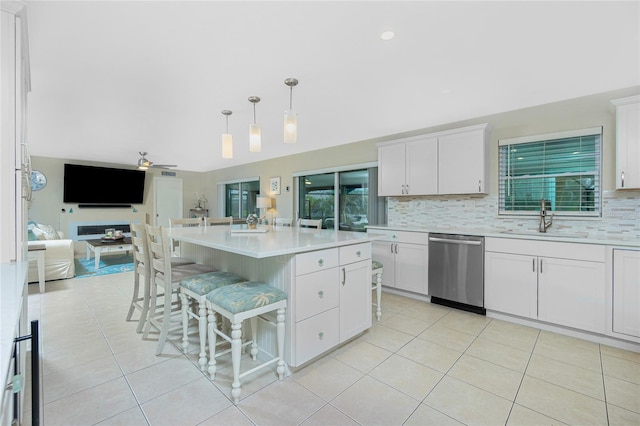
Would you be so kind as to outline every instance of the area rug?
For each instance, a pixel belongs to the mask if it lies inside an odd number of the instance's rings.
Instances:
[[[121,254],[117,255],[104,255],[100,257],[99,269],[95,270],[95,259],[77,258],[74,259],[75,267],[75,278],[84,278],[117,273],[133,271],[134,270],[133,257],[131,254]]]

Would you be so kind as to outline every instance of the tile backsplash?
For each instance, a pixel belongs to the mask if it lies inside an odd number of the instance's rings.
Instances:
[[[442,228],[463,231],[467,229],[492,231],[511,230],[537,230],[539,218],[531,216],[526,217],[498,216],[498,194],[492,194],[487,196],[473,195],[398,197],[389,197],[388,202],[388,226],[422,227],[435,229]],[[609,239],[640,240],[640,191],[630,191],[603,191],[602,218],[575,218],[556,216],[553,221],[553,226],[547,231],[551,233],[588,233],[588,238]]]

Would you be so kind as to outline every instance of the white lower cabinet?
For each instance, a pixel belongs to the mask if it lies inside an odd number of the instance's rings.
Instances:
[[[370,229],[366,232],[386,235],[387,239],[373,242],[373,259],[383,264],[382,285],[421,294],[427,296],[428,288],[427,282],[428,266],[428,232],[410,232]]]
[[[295,334],[295,360],[291,365],[299,366],[363,331],[371,327],[371,243],[364,243],[296,255],[295,300],[294,324]]]
[[[536,258],[531,256],[493,252],[485,252],[485,308],[510,314],[531,318],[537,318],[537,287]]]
[[[605,250],[603,246],[554,242],[492,238],[485,238],[485,307],[490,310],[531,318],[588,331],[605,333],[606,291],[605,268]]]
[[[640,338],[640,251],[634,250],[613,249],[613,332]]]

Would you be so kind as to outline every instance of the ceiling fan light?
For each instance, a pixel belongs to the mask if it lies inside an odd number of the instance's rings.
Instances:
[[[249,144],[250,144],[249,148],[250,152],[261,152],[261,127],[254,123],[255,124],[250,124],[249,129]]]
[[[233,157],[233,145],[232,134],[228,133],[223,133],[222,136],[222,158],[227,159],[232,159]]]
[[[284,114],[284,143],[297,143],[297,112],[290,110],[286,110]]]

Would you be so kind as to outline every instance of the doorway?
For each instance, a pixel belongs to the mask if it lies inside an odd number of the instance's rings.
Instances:
[[[154,188],[154,222],[155,226],[160,226],[169,227],[169,222],[171,218],[183,218],[183,183],[181,178],[162,178],[156,177],[153,182]]]

